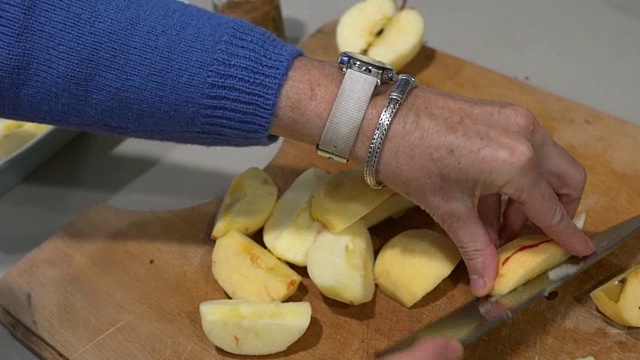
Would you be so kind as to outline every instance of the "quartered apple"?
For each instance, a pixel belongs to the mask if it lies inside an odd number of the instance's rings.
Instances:
[[[48,125],[14,120],[0,119],[0,160],[2,160],[9,157],[25,146],[28,143],[52,127]]]
[[[636,327],[640,327],[640,264],[613,279],[604,285],[593,291],[590,295],[597,307],[603,314],[616,323],[625,326]]]
[[[337,234],[327,230],[322,231],[308,250],[307,257],[307,268],[309,276],[312,281],[325,296],[350,305],[358,305],[370,301],[373,297],[375,290],[375,285],[373,272],[374,258],[373,246],[369,232],[362,222],[357,222]]]
[[[272,212],[263,229],[263,239],[266,246],[274,255],[290,263],[300,266],[306,266],[307,258],[307,251],[317,236],[324,228],[322,224],[314,220],[311,215],[311,195],[328,179],[328,174],[323,170],[316,168],[311,168],[300,174],[292,184],[278,200]]]
[[[360,169],[348,169],[332,173],[324,184],[313,194],[311,202],[311,211],[312,217],[320,222],[332,232],[339,233],[372,211],[390,197],[394,192],[388,188],[378,189],[371,188],[365,181]]]
[[[420,13],[414,9],[406,8],[406,1],[399,8],[393,0],[364,0],[356,4],[346,11],[340,18],[336,30],[336,42],[340,51],[350,51],[363,54],[386,63],[399,70],[411,61],[418,53],[423,43],[424,31],[424,20]]]
[[[412,229],[400,233],[386,243],[382,248],[375,261],[374,269],[375,281],[381,291],[407,308],[411,307],[444,280],[453,270],[461,259],[460,255],[454,243],[447,237],[437,232],[425,229]]]
[[[296,291],[301,280],[301,276],[293,270],[286,264],[248,237],[236,231],[232,230],[216,241],[212,255],[212,272],[216,280],[229,296],[234,299],[256,302],[264,302],[283,301],[288,298]]]
[[[491,295],[502,295],[509,292],[528,281],[549,270],[555,267],[570,257],[570,254],[564,250],[560,244],[545,235],[539,234],[522,235],[498,249],[499,260],[497,277]],[[581,212],[576,214],[573,220],[574,224],[582,231],[586,220],[586,212]]]
[[[416,206],[414,202],[397,193],[394,193],[361,219],[366,227],[371,227],[380,223],[389,218],[398,217],[405,213],[409,209]]]
[[[218,212],[213,230],[211,235],[212,239],[217,239],[227,234],[231,229],[247,235],[251,235],[263,227],[271,213],[276,202],[279,190],[269,175],[259,168],[252,167],[239,174],[233,179],[225,196]]]
[[[560,244],[554,241],[545,235],[539,234],[533,234],[531,235],[523,235],[504,245],[498,249],[499,262],[497,275],[491,295],[503,295],[559,264],[571,256],[564,250]]]
[[[307,302],[275,303],[253,303],[236,300],[213,300],[202,302],[199,307],[202,327],[207,338],[216,346],[230,353],[241,355],[265,355],[277,353],[285,350],[300,338],[306,331],[311,321],[311,305]]]

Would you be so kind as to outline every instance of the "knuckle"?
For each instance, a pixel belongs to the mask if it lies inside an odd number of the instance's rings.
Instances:
[[[532,163],[535,157],[535,152],[533,146],[529,142],[525,141],[513,141],[507,150],[509,159],[510,165],[517,169],[520,169],[527,166]]]
[[[551,216],[549,220],[550,221],[549,226],[552,227],[558,227],[562,225],[563,221],[567,215],[566,214],[563,208],[560,204],[561,203],[557,202],[552,211]]]
[[[512,125],[515,131],[525,134],[533,134],[535,129],[539,126],[538,121],[532,112],[527,109],[519,107],[512,107]]]
[[[457,245],[459,251],[462,258],[465,259],[465,262],[475,262],[482,261],[485,257],[485,252],[483,248],[471,242],[465,242],[458,242]]]

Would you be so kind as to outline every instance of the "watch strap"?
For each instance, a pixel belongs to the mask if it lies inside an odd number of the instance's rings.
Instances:
[[[360,126],[374,90],[378,82],[377,78],[367,74],[352,70],[347,70],[321,137],[320,141],[317,147],[318,154],[329,158],[339,162],[346,163],[358,133]]]

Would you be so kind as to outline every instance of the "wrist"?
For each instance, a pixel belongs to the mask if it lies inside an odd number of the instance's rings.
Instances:
[[[351,161],[359,166],[363,166],[366,161],[374,133],[381,114],[389,99],[389,93],[392,87],[390,84],[385,84],[376,89],[372,97],[364,117],[351,153]]]
[[[316,146],[319,142],[323,131],[329,117],[344,77],[341,69],[334,62],[322,61],[304,57],[299,57],[294,61],[281,90],[271,128],[271,134]],[[373,95],[368,105],[350,154],[349,162],[358,166],[363,166],[366,160],[375,129],[381,114],[388,100],[392,84],[384,84],[375,88]]]
[[[299,57],[294,61],[282,87],[271,127],[271,134],[300,142],[314,145],[318,143],[336,97],[342,81],[342,72],[333,62],[321,61],[305,57]]]

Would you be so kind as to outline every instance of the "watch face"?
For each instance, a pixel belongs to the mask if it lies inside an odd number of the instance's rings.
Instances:
[[[358,54],[346,51],[341,54],[338,61],[341,65],[345,65],[352,61],[359,61],[367,63],[368,65],[372,65],[377,66],[383,68],[391,68],[391,66],[379,60],[373,58],[366,55]]]
[[[359,62],[363,62],[365,66],[373,66],[381,68],[380,70],[394,70],[391,66],[383,62],[370,57],[364,55],[351,52],[344,52],[339,55],[338,63],[343,66],[345,66],[350,63]]]
[[[350,70],[365,74],[376,78],[378,85],[386,83],[393,82],[395,78],[395,69],[391,66],[383,62],[364,55],[350,52],[342,52],[337,60],[345,73]]]

